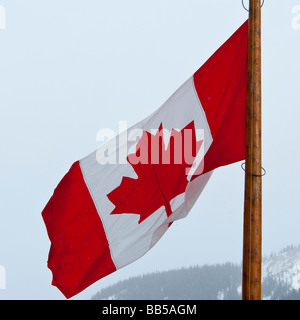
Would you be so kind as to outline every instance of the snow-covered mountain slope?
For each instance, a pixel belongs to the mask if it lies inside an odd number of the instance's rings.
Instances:
[[[134,277],[103,289],[96,294],[92,299],[114,300],[131,299],[135,300],[142,299],[152,299],[161,300],[165,299],[182,300],[232,300],[241,299],[241,289],[242,267],[231,263],[212,265],[196,266],[174,270],[153,273],[141,276]],[[263,259],[262,268],[262,299],[295,299],[300,300],[300,246],[297,247],[291,246],[282,250],[277,254],[273,254]]]
[[[263,280],[270,276],[274,277],[279,281],[284,283],[292,289],[298,290],[300,287],[300,247],[289,247],[280,252],[278,255],[273,255],[263,261],[262,268],[262,278]]]

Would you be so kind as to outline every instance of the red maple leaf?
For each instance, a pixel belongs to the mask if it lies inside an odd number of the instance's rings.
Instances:
[[[118,214],[131,213],[140,215],[139,224],[164,205],[168,218],[172,213],[170,201],[178,195],[184,192],[188,183],[187,176],[187,172],[192,165],[203,141],[197,141],[196,138],[194,122],[193,121],[180,131],[172,130],[170,137],[170,141],[166,150],[163,138],[164,134],[164,130],[161,124],[155,136],[145,130],[136,147],[136,153],[127,156],[127,160],[131,165],[139,178],[123,177],[120,185],[107,195],[109,199],[115,206],[111,214]]]

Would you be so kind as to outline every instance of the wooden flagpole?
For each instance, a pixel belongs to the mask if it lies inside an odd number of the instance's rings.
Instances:
[[[246,135],[246,151],[245,174],[244,224],[243,263],[242,294],[243,300],[261,300],[261,279],[262,235],[262,177],[261,154],[261,0],[249,0],[249,27],[248,50],[248,75],[247,98]]]

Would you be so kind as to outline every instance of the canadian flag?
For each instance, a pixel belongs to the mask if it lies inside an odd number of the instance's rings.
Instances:
[[[163,235],[173,222],[186,216],[189,212],[205,186],[215,168],[245,159],[245,134],[247,73],[248,20],[212,55],[209,60],[170,97],[160,108],[147,118],[109,141],[88,156],[74,163],[68,172],[59,183],[42,213],[51,244],[48,261],[48,266],[53,274],[52,284],[58,287],[67,298],[74,296],[99,279],[129,264],[145,254]]]

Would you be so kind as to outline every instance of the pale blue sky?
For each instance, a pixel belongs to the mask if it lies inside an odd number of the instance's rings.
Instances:
[[[6,290],[0,290],[0,299],[65,299],[59,290],[50,285],[52,276],[46,264],[50,244],[42,218],[41,212],[57,184],[73,162],[95,150],[100,145],[96,140],[97,130],[104,128],[118,129],[118,120],[127,120],[130,126],[146,117],[156,109],[189,77],[206,61],[209,57],[248,17],[239,0],[180,0],[149,1],[137,0],[92,1],[64,0],[41,1],[0,0],[0,4],[6,8],[6,30],[0,30],[0,153],[0,186],[1,190],[0,213],[0,264],[6,268]],[[268,254],[290,244],[300,245],[299,177],[299,143],[300,29],[292,28],[292,7],[300,4],[300,0],[291,1],[266,0],[262,11],[263,95],[263,164],[267,171],[263,181],[263,254]],[[240,262],[242,258],[242,240],[244,175],[239,163],[226,167],[217,169],[203,193],[187,218],[175,223],[155,247],[138,261],[99,281],[73,299],[88,299],[102,287],[128,277],[151,271],[229,261]]]

